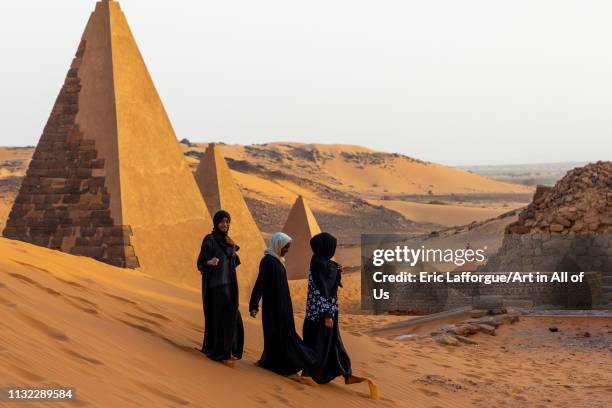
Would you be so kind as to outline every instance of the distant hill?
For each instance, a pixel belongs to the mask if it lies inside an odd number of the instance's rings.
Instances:
[[[561,163],[523,164],[509,165],[493,165],[471,166],[462,166],[461,168],[470,172],[495,179],[500,181],[532,186],[539,184],[548,185],[553,185],[569,171],[577,167],[581,167],[587,164],[587,162],[564,162]]]
[[[281,142],[255,145],[220,145],[234,176],[238,183],[257,222],[266,235],[282,228],[290,207],[298,195],[304,196],[310,204],[322,228],[339,235],[344,242],[357,242],[362,232],[400,232],[423,233],[449,225],[461,224],[474,220],[482,220],[521,205],[530,198],[532,191],[530,187],[499,181],[463,170],[423,161],[399,154],[376,151],[361,146],[288,143]],[[3,223],[34,150],[30,147],[22,148],[0,148],[0,228]],[[187,159],[194,169],[208,144],[183,141],[182,146]],[[497,203],[482,205],[478,203],[464,207],[462,202],[452,206],[427,205],[441,200],[469,201],[471,196],[475,200],[493,200]]]

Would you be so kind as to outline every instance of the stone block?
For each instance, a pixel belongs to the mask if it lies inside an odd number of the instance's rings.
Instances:
[[[80,199],[80,195],[74,194],[68,194],[64,196],[62,202],[65,204],[73,204],[78,203]]]
[[[112,258],[123,258],[124,256],[124,246],[122,245],[115,245],[113,246],[109,246],[107,249],[107,257]]]

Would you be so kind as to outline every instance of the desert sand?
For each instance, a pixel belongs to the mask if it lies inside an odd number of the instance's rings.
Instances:
[[[234,169],[232,173],[246,197],[264,202],[270,205],[286,207],[292,205],[298,195],[304,196],[316,212],[327,212],[350,215],[352,207],[339,205],[337,196],[341,193],[380,201],[376,204],[401,213],[392,200],[380,200],[385,197],[399,197],[409,195],[434,196],[452,194],[528,195],[534,190],[530,187],[497,181],[462,170],[422,161],[401,155],[373,150],[359,146],[287,143],[278,142],[261,145],[224,145],[220,147]],[[197,166],[198,160],[195,156],[201,154],[206,148],[207,144],[194,144],[183,147],[193,166]],[[500,213],[494,204],[491,211],[475,218],[479,220]],[[458,216],[454,225],[462,224],[467,217]],[[425,217],[428,222],[435,217]]]
[[[10,211],[10,209],[12,205],[12,201],[13,200],[2,197],[1,199],[0,197],[0,229],[3,229],[6,223],[6,220]]]
[[[497,181],[462,170],[423,161],[397,154],[378,151],[359,146],[332,144],[308,144],[277,142],[263,145],[244,146],[238,145],[224,145],[223,152],[226,157],[236,160],[243,160],[257,158],[257,163],[275,162],[279,168],[290,168],[299,175],[307,174],[315,164],[322,181],[335,188],[347,191],[357,191],[373,194],[427,194],[431,191],[434,194],[505,193],[527,193],[531,191],[529,187]],[[194,150],[202,150],[205,145],[198,145]]]
[[[466,224],[476,221],[482,221],[493,218],[512,209],[522,207],[524,203],[507,202],[505,203],[481,203],[480,205],[472,203],[460,204],[434,201],[427,203],[393,200],[373,200],[372,202],[378,205],[381,205],[398,212],[407,218],[420,223],[427,223],[438,224],[444,226],[454,226]]]
[[[0,374],[4,386],[74,386],[77,391],[77,404],[64,406],[125,407],[189,406],[204,407],[229,406],[358,407],[375,406],[398,407],[544,406],[603,407],[610,402],[612,375],[609,370],[612,356],[601,340],[610,337],[612,321],[606,318],[594,319],[525,318],[510,329],[500,329],[498,337],[475,336],[480,345],[451,348],[430,341],[402,342],[384,336],[374,337],[369,334],[370,329],[402,318],[389,316],[364,316],[344,313],[341,318],[345,343],[352,357],[355,372],[372,377],[381,387],[381,400],[369,400],[365,386],[346,387],[339,381],[320,387],[307,387],[262,370],[253,365],[262,349],[261,321],[245,317],[246,355],[234,370],[210,361],[193,349],[200,345],[202,334],[202,313],[199,291],[175,286],[135,271],[120,269],[88,259],[61,253],[19,242],[0,239],[0,327]],[[303,300],[294,290],[296,311],[302,310]],[[551,323],[559,326],[559,333],[551,333],[546,329]],[[586,330],[592,334],[590,338],[583,337]]]
[[[271,143],[263,145],[218,145],[227,160],[233,177],[245,198],[262,232],[270,233],[281,229],[291,207],[299,195],[306,198],[322,226],[328,229],[340,228],[346,237],[355,236],[362,230],[368,230],[381,219],[393,224],[397,231],[415,230],[407,221],[441,226],[460,225],[493,217],[511,209],[526,205],[534,188],[494,180],[462,170],[425,162],[404,156],[356,146],[288,143]],[[16,179],[23,176],[33,152],[33,148],[0,148],[1,171],[0,184],[13,176],[12,191],[17,192]],[[404,196],[421,196],[430,201],[440,201],[437,196],[451,194],[500,196],[498,200],[455,202],[446,200],[444,210],[421,201],[415,203]],[[194,172],[208,144],[181,145]],[[359,225],[354,225],[355,218],[359,218]],[[386,185],[377,185],[383,180]],[[7,189],[0,185],[0,191]]]

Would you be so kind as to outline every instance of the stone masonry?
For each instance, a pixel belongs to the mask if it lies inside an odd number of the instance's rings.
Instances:
[[[525,272],[542,271],[592,272],[599,274],[600,279],[591,282],[600,288],[591,287],[593,293],[601,292],[601,299],[596,302],[605,305],[612,301],[612,162],[600,161],[570,171],[551,188],[539,186],[530,205],[520,213],[518,220],[507,227],[503,243],[498,253],[491,258],[483,270],[492,271],[521,271]]]
[[[131,228],[127,225],[116,225],[109,208],[110,196],[105,185],[105,160],[99,158],[94,140],[88,140],[75,121],[79,108],[79,94],[81,87],[79,76],[79,68],[86,49],[86,41],[82,41],[79,47],[36,149],[22,185],[11,211],[3,235],[8,238],[19,240],[77,255],[87,256],[112,265],[129,268],[138,268],[139,261],[130,242]]]

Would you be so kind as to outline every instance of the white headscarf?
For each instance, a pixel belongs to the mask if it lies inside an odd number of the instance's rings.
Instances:
[[[292,242],[292,238],[286,234],[281,232],[273,234],[271,241],[270,247],[266,249],[264,253],[272,256],[278,259],[284,266],[285,264],[285,258],[281,256],[281,250],[288,244]]]

